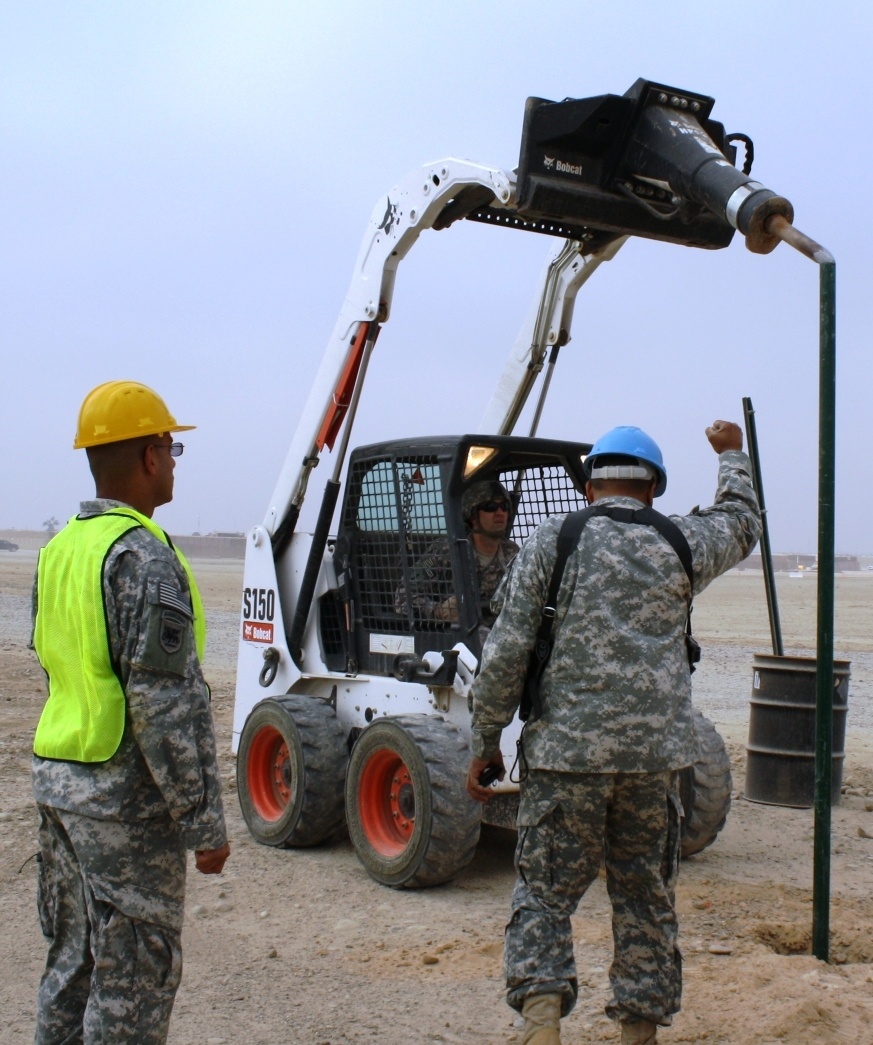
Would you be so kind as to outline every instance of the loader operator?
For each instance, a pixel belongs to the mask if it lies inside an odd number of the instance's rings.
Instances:
[[[650,1045],[680,1007],[681,968],[674,897],[679,852],[681,807],[676,772],[696,760],[689,658],[684,636],[693,587],[674,547],[654,525],[636,522],[632,515],[665,491],[667,477],[659,447],[638,428],[620,427],[608,432],[594,445],[586,461],[586,496],[604,513],[589,518],[567,560],[556,602],[553,650],[541,681],[542,714],[527,721],[522,743],[529,771],[521,783],[515,886],[505,938],[504,964],[508,1003],[525,1017],[523,1045],[560,1045],[559,1020],[573,1008],[578,992],[570,918],[605,858],[614,940],[609,1017],[620,1021],[622,1045]],[[557,536],[564,517],[551,516],[528,539],[509,575],[505,602],[483,652],[483,668],[473,685],[472,751],[466,789],[476,799],[487,802],[492,790],[479,785],[479,775],[489,763],[504,770],[499,737],[519,706],[522,687],[556,557]],[[687,542],[695,594],[749,554],[761,533],[761,518],[738,425],[718,420],[705,432],[720,461],[715,505],[672,520]]]
[[[471,485],[462,496],[461,513],[469,534],[476,565],[480,605],[481,626],[489,630],[497,616],[491,609],[491,601],[503,576],[519,549],[517,544],[507,538],[510,522],[511,499],[505,487],[498,480],[483,480]],[[458,618],[457,599],[452,590],[452,569],[448,539],[442,538],[434,543],[422,558],[415,563],[410,576],[411,601],[414,613],[421,618],[456,622]],[[402,581],[395,591],[394,603],[396,613],[408,613],[408,602],[405,585]]]
[[[220,873],[229,854],[208,689],[199,666],[205,638],[203,609],[189,566],[152,519],[155,508],[172,500],[175,462],[183,448],[170,434],[194,427],[178,425],[161,398],[146,386],[127,380],[100,384],[83,400],[74,447],[86,449],[97,494],[40,553],[35,584],[33,645],[47,677],[48,695],[34,739],[33,788],[40,815],[38,909],[49,952],[38,994],[36,1045],[72,1042],[164,1043],[181,974],[181,946],[187,849],[194,850],[196,869],[205,874]]]

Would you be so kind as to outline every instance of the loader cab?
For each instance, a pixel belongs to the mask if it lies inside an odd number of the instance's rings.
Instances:
[[[487,631],[483,628],[475,553],[460,510],[463,493],[472,483],[497,478],[513,497],[510,539],[520,546],[542,520],[551,514],[572,511],[585,505],[582,464],[591,444],[527,438],[469,435],[386,442],[358,448],[350,458],[339,528],[333,551],[337,587],[326,592],[319,601],[319,634],[327,669],[351,674],[392,675],[398,655],[422,656],[426,651],[447,650],[462,641],[478,659]],[[432,608],[455,596],[456,619],[441,619]]]

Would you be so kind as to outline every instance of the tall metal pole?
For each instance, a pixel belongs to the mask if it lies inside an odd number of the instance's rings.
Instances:
[[[833,692],[835,558],[834,554],[835,516],[835,262],[829,254],[820,264],[819,513],[818,552],[815,803],[813,910],[813,954],[822,961],[829,961],[829,922],[833,733]]]
[[[833,734],[834,654],[835,417],[836,413],[835,260],[829,251],[797,230],[782,215],[774,215],[767,221],[767,231],[783,240],[818,264],[820,273],[819,347],[819,479],[817,626],[815,783],[814,809],[815,813],[814,842],[812,951],[822,961],[829,961],[829,928]]]

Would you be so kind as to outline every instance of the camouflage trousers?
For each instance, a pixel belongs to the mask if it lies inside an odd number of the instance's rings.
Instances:
[[[181,931],[184,903],[186,855],[182,833],[169,817],[129,822],[100,820],[40,805],[38,906],[42,931],[50,942],[46,966],[39,985],[36,1045],[110,1045],[155,1045],[166,1042],[171,1011],[181,976]]]
[[[509,1005],[520,1011],[527,995],[553,993],[562,995],[562,1016],[575,1006],[578,990],[570,917],[605,861],[608,893],[611,901],[614,956],[609,975],[614,998],[605,1010],[613,1019],[640,1018],[668,1026],[681,1001],[681,956],[677,945],[678,925],[675,909],[675,882],[678,869],[681,811],[676,774],[571,774],[532,770],[522,785],[518,822],[519,835],[516,853],[517,878],[505,938],[504,965]]]

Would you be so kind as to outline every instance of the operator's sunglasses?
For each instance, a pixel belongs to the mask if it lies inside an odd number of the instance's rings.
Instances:
[[[156,448],[167,449],[171,457],[177,458],[183,454],[184,448],[184,444],[180,442],[175,442],[171,444],[148,444]]]
[[[477,510],[492,513],[499,510],[504,512],[508,512],[508,503],[504,500],[491,500],[478,506]]]

